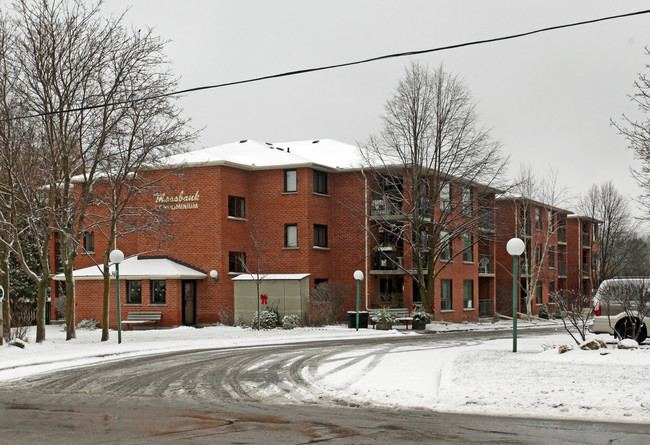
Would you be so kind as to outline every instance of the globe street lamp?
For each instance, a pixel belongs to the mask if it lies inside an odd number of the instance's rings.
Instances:
[[[122,251],[118,249],[114,249],[116,250],[111,251],[109,258],[112,263],[115,264],[116,287],[117,307],[117,318],[118,340],[118,344],[121,344],[121,321],[120,298],[119,268],[120,263],[124,260],[124,255]]]
[[[513,352],[517,352],[517,317],[518,313],[517,309],[518,305],[517,297],[518,293],[518,262],[519,256],[525,251],[525,244],[520,238],[512,238],[507,243],[506,247],[507,251],[513,258]]]
[[[353,275],[354,278],[357,282],[357,290],[356,313],[356,329],[358,332],[359,326],[359,314],[361,299],[361,282],[364,278],[363,272],[359,270],[356,270]]]

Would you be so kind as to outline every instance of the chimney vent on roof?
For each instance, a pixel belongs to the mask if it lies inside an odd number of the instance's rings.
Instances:
[[[319,143],[319,140],[314,140],[312,143],[314,144]]]
[[[241,140],[238,142],[242,143],[246,143],[248,141],[246,140]]]

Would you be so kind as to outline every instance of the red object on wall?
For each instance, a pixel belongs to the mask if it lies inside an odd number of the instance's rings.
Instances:
[[[267,295],[265,294],[263,294],[260,296],[261,300],[261,304],[266,305],[268,304]]]

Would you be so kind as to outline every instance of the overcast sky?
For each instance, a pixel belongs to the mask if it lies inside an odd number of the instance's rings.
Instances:
[[[512,158],[510,173],[514,176],[522,162],[531,163],[540,176],[552,168],[558,171],[560,180],[574,196],[584,193],[590,185],[612,179],[621,192],[635,197],[640,191],[628,173],[635,160],[625,141],[610,124],[610,117],[618,121],[623,113],[639,116],[626,95],[633,93],[633,83],[650,59],[643,48],[650,44],[650,14],[500,42],[286,78],[192,93],[179,102],[196,128],[204,128],[196,149],[246,139],[270,142],[331,138],[350,143],[362,143],[380,128],[383,107],[411,59],[434,68],[442,62],[449,71],[460,75],[477,101],[481,119]],[[502,0],[447,1],[311,0],[238,1],[194,0],[108,0],[103,8],[106,14],[119,12],[131,5],[125,21],[137,28],[154,27],[158,35],[170,40],[166,51],[183,88],[227,82],[303,68],[346,62],[396,52],[424,49],[523,32],[540,28],[650,8],[649,1],[548,0],[540,1]]]

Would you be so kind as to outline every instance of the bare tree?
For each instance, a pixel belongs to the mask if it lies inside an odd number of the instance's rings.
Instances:
[[[269,256],[269,248],[271,241],[270,237],[265,237],[264,233],[249,215],[246,223],[248,232],[249,241],[249,245],[253,255],[251,261],[247,261],[245,254],[235,259],[241,266],[246,274],[250,275],[256,285],[257,301],[257,324],[256,328],[260,331],[260,321],[261,317],[260,308],[261,293],[260,289],[263,281],[264,281],[275,256]]]
[[[522,166],[519,175],[516,179],[513,191],[519,199],[519,205],[514,207],[517,213],[515,217],[519,224],[521,235],[525,240],[529,236],[531,240],[529,248],[525,249],[521,257],[522,266],[522,278],[520,282],[525,294],[527,314],[529,318],[532,313],[532,304],[538,292],[538,287],[550,279],[548,275],[548,259],[550,255],[555,256],[554,245],[552,239],[562,227],[557,215],[560,208],[567,200],[567,189],[558,184],[557,172],[550,170],[545,178],[541,181],[536,178],[530,166]],[[543,224],[545,218],[547,222],[545,228]],[[532,227],[535,226],[534,237]]]
[[[579,202],[578,207],[581,214],[601,221],[599,237],[598,255],[599,265],[596,279],[605,280],[622,274],[629,254],[629,247],[635,237],[636,226],[632,220],[626,198],[616,189],[612,181],[607,181],[599,186],[594,184],[582,198]],[[594,283],[600,282],[594,279]]]
[[[636,105],[639,111],[645,115],[645,119],[637,121],[625,115],[622,116],[622,122],[618,123],[612,120],[612,125],[627,139],[629,146],[635,153],[637,158],[640,162],[640,166],[632,170],[632,174],[642,188],[642,194],[639,198],[640,203],[646,211],[645,219],[650,219],[650,75],[642,72],[634,84],[634,93],[628,97]],[[650,49],[645,47],[646,55],[650,57]],[[650,71],[650,63],[646,63],[645,69]]]
[[[377,136],[372,136],[361,150],[371,174],[372,207],[366,210],[366,216],[375,224],[369,227],[369,234],[374,240],[381,260],[404,272],[412,278],[427,311],[432,307],[435,279],[451,259],[472,249],[482,236],[477,227],[492,220],[483,216],[492,211],[490,195],[494,192],[506,163],[498,143],[491,138],[489,131],[479,125],[476,107],[469,90],[457,76],[448,73],[440,66],[432,71],[413,62],[406,70],[405,77],[399,82],[394,95],[386,102],[382,130]],[[400,255],[386,255],[381,248],[382,241],[387,239],[400,251]],[[463,249],[451,250],[452,241],[463,238]]]
[[[18,86],[28,112],[37,116],[38,129],[36,149],[46,161],[42,176],[51,196],[52,232],[58,242],[60,259],[66,279],[66,339],[75,338],[75,287],[72,273],[87,225],[87,210],[93,203],[93,189],[97,178],[104,178],[115,172],[109,162],[124,154],[124,147],[132,145],[127,170],[133,166],[139,150],[156,152],[152,144],[159,142],[164,146],[158,152],[169,149],[163,136],[168,130],[171,139],[179,140],[179,129],[183,124],[171,100],[165,96],[176,84],[166,69],[166,61],[161,52],[164,43],[149,32],[125,31],[121,16],[105,20],[99,16],[100,1],[88,6],[83,0],[18,0],[15,4],[14,28],[17,34],[15,60],[18,73]],[[139,160],[144,166],[156,156],[145,156]],[[72,191],[73,180],[81,184]]]
[[[113,51],[114,71],[122,73],[123,79],[117,87],[121,88],[125,97],[136,92],[140,95],[152,99],[130,103],[122,109],[120,118],[110,133],[105,135],[108,147],[101,158],[97,169],[98,173],[92,194],[92,203],[87,212],[87,224],[85,230],[92,230],[104,237],[107,242],[103,257],[104,291],[102,325],[102,341],[108,340],[110,279],[109,272],[109,255],[118,237],[138,232],[144,236],[158,234],[162,242],[169,239],[169,231],[164,230],[170,222],[164,206],[152,206],[156,195],[170,189],[164,182],[178,173],[178,166],[158,171],[151,171],[166,158],[177,153],[196,137],[196,133],[188,130],[187,121],[180,117],[180,111],[167,94],[177,87],[176,79],[164,69],[168,62],[162,53],[164,42],[149,31],[143,35],[139,32],[135,35],[121,34],[119,38],[120,45]]]
[[[3,335],[8,338],[11,327],[11,313],[9,293],[9,255],[15,254],[18,262],[29,277],[37,286],[37,329],[36,342],[45,340],[45,310],[49,281],[50,241],[52,214],[48,211],[49,191],[41,180],[44,170],[45,162],[36,152],[33,121],[15,118],[26,112],[24,97],[21,96],[17,87],[20,77],[13,60],[17,43],[16,36],[10,32],[11,25],[6,16],[0,16],[0,118],[0,233],[0,259],[2,263],[0,278],[7,295],[3,303],[3,312],[6,320]],[[37,254],[36,264],[27,259],[27,243],[34,247]]]
[[[590,302],[590,297],[582,292],[575,290],[560,290],[550,294],[550,300],[557,305],[565,329],[578,345],[586,340],[586,336],[588,327],[588,323],[594,313],[594,309]],[[573,330],[577,331],[580,340],[574,336]],[[591,309],[584,309],[591,306]]]

